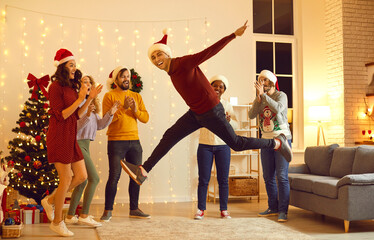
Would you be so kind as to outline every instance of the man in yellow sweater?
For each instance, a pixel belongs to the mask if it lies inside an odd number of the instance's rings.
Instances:
[[[135,92],[131,91],[131,73],[129,68],[120,66],[112,71],[107,82],[108,89],[113,89],[106,93],[103,99],[103,116],[111,107],[118,100],[121,106],[114,116],[112,121],[107,130],[108,142],[109,176],[106,184],[105,195],[105,209],[100,221],[108,222],[111,219],[114,201],[117,190],[117,186],[121,173],[121,159],[125,159],[130,163],[138,165],[142,164],[142,148],[139,140],[137,122],[138,120],[143,123],[147,123],[149,119],[149,115],[143,102],[141,95]],[[150,218],[150,215],[143,213],[138,207],[138,203],[140,186],[130,178],[129,188],[130,206],[130,217],[143,218]]]

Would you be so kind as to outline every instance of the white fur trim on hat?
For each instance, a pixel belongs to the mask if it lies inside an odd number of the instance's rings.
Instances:
[[[130,80],[131,78],[131,72],[130,68],[122,66],[119,66],[113,70],[109,75],[109,78],[107,80],[107,84],[106,84],[108,91],[112,90],[111,86],[114,81],[115,83],[115,80],[117,76],[120,71],[120,70],[125,69],[127,69],[128,70],[130,75]],[[113,77],[110,77],[111,76]]]
[[[59,61],[57,66],[63,63],[67,62],[71,60],[74,60],[76,58],[73,56],[69,56],[65,58],[64,58]]]
[[[266,78],[268,79],[275,84],[276,84],[277,80],[277,78],[274,73],[268,70],[262,70],[259,76],[258,75],[258,79],[260,79],[260,77]]]
[[[148,52],[148,56],[151,61],[152,61],[151,57],[152,53],[158,50],[159,50],[165,53],[170,57],[171,57],[171,51],[170,47],[164,44],[160,43],[155,43],[157,44],[154,44],[149,48]]]
[[[226,89],[226,91],[229,86],[229,82],[227,78],[225,76],[221,75],[217,75],[213,76],[210,80],[210,84],[211,83],[217,80],[221,80],[225,85]]]

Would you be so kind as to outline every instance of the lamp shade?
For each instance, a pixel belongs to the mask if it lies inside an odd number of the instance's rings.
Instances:
[[[308,111],[309,119],[312,122],[327,122],[331,121],[331,116],[330,107],[328,106],[310,106]]]

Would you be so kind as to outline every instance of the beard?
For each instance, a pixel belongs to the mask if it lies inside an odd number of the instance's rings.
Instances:
[[[123,90],[128,90],[130,86],[130,84],[128,84],[125,86],[124,87],[124,83],[120,84],[117,83],[118,86]]]

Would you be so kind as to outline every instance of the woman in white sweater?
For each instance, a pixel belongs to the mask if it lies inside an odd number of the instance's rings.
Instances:
[[[221,217],[224,218],[231,218],[227,210],[228,194],[229,190],[228,183],[231,153],[230,147],[221,139],[206,128],[201,128],[200,131],[199,145],[197,155],[199,179],[198,190],[198,208],[194,218],[199,220],[204,218],[204,210],[206,210],[206,201],[208,186],[210,180],[212,165],[214,156],[217,172],[217,179],[219,186],[219,193]],[[233,108],[229,102],[221,98],[222,95],[229,85],[227,78],[221,75],[216,75],[210,79],[210,82],[225,110],[227,120],[235,131],[238,125],[234,113]]]

